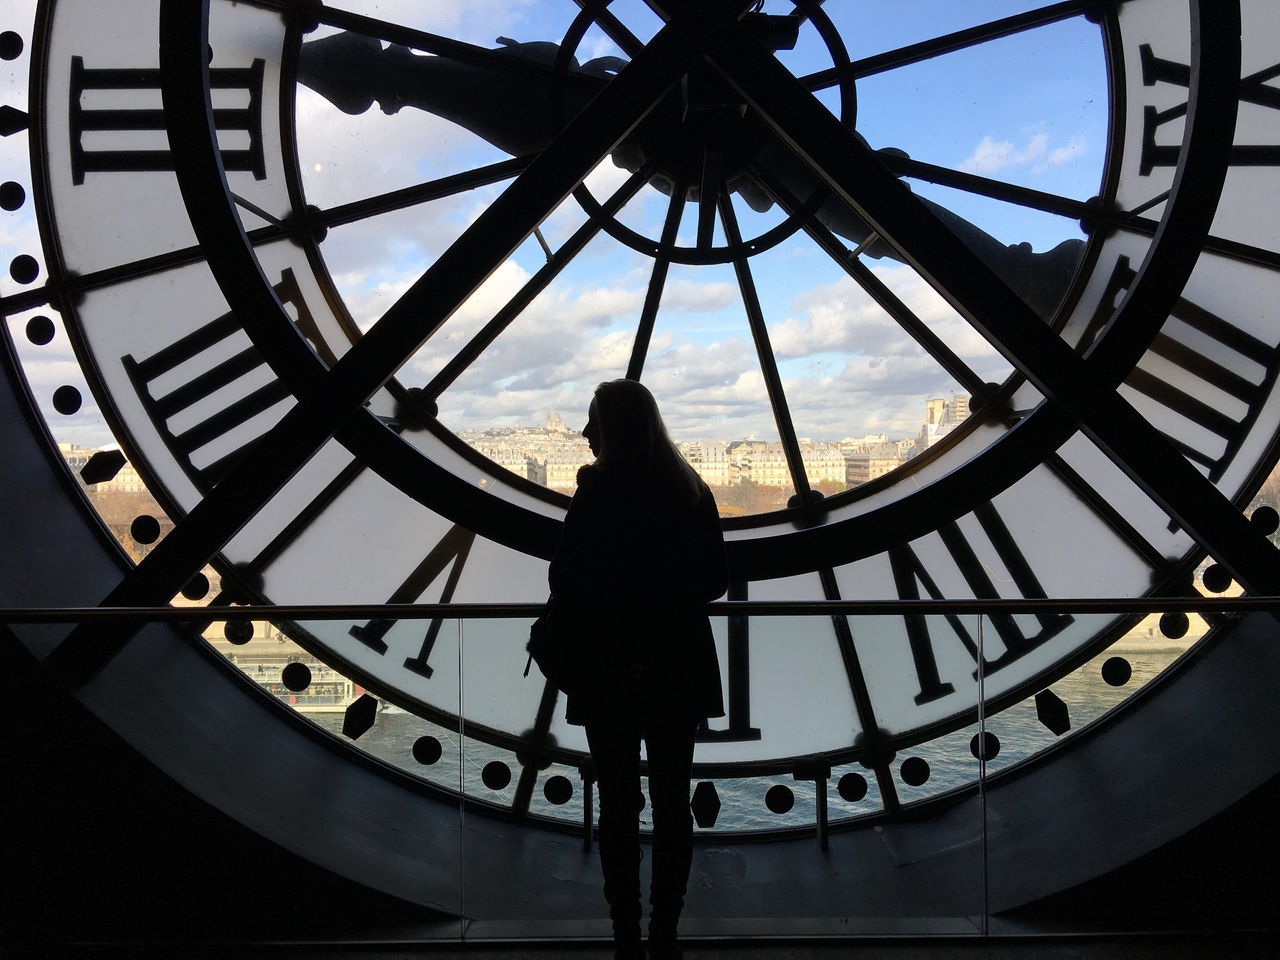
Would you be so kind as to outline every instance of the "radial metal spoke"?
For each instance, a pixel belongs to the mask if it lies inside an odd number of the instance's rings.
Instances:
[[[924,41],[851,62],[845,70],[853,78],[862,78],[922,61],[1056,22],[1076,17],[1097,6],[1097,0],[1065,0],[1065,1]],[[812,90],[826,89],[839,83],[839,71],[833,67],[800,78],[802,84]]]
[[[426,399],[436,400],[530,304],[543,291],[601,230],[599,219],[593,216],[579,228],[497,313],[446,364],[424,388]],[[651,166],[646,166],[628,179],[601,208],[602,216],[612,217],[645,185],[652,172]]]
[[[177,250],[86,273],[70,279],[62,279],[57,285],[60,292],[52,292],[48,286],[26,291],[0,299],[0,312],[10,314],[56,301],[60,295],[70,292],[78,294],[153,275],[207,260],[206,251],[198,244]],[[294,234],[297,227],[286,226],[264,226],[245,233],[248,240],[254,246],[286,238]]]
[[[802,504],[807,503],[810,488],[797,438],[768,334],[748,258],[745,254],[739,254],[733,262],[757,355],[795,491]],[[726,192],[720,196],[720,216],[729,246],[741,247],[741,237],[731,199]]]
[[[1089,219],[1095,213],[1086,202],[956,170],[950,168],[883,152],[880,156],[886,167],[896,174],[937,184],[1047,212],[1079,220]]]
[[[528,156],[507,159],[460,173],[307,214],[308,223],[328,227],[347,224],[374,216],[441,199],[514,178],[527,169],[535,158]]]
[[[625,379],[639,381],[651,339],[661,298],[669,270],[670,260],[664,253],[654,257],[654,263]],[[676,182],[673,186],[668,209],[661,236],[662,250],[668,250],[675,242],[685,203],[683,184]]]
[[[328,227],[351,223],[384,213],[443,198],[515,177],[530,165],[534,157],[520,157],[502,161],[469,171],[316,212],[309,212],[305,217],[305,228]],[[201,244],[82,274],[68,284],[76,292],[87,292],[204,261],[207,253]],[[0,310],[7,314],[42,305],[56,298],[45,288],[23,292],[0,300]],[[285,221],[279,224],[260,227],[246,232],[249,243],[256,246],[286,238],[298,233],[298,222]]]

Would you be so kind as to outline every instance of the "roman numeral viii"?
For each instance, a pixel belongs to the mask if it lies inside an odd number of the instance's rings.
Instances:
[[[72,180],[80,185],[90,172],[126,172],[173,170],[160,91],[158,68],[88,68],[79,56],[71,58],[69,120]],[[224,167],[229,171],[249,171],[260,181],[266,177],[262,130],[262,105],[265,62],[256,58],[248,68],[210,68],[210,79],[214,100],[214,115]]]
[[[1176,166],[1181,143],[1158,143],[1161,128],[1186,114],[1188,105],[1184,102],[1164,110],[1150,106],[1144,107],[1142,144],[1139,171],[1142,176],[1149,175],[1155,167]],[[1157,57],[1148,43],[1139,47],[1143,82],[1145,86],[1167,83],[1190,89],[1190,65]],[[1280,63],[1241,78],[1239,86],[1240,103],[1260,106],[1269,110],[1280,110],[1280,88],[1268,86],[1266,82],[1280,75]],[[1280,164],[1280,143],[1237,144],[1232,148],[1231,161],[1234,166],[1266,166]]]
[[[970,543],[956,522],[944,523],[938,530],[948,556],[932,573],[914,550],[906,544],[890,549],[889,559],[899,599],[923,599],[921,588],[928,598],[943,599],[945,595],[938,585],[938,577],[958,572],[975,599],[1000,599],[991,575],[997,561],[1022,598],[1046,598],[1044,590],[997,510],[990,502],[975,509],[974,514],[986,542]],[[926,617],[922,614],[908,614],[904,617],[910,650],[920,687],[914,701],[921,705],[954,693],[954,685],[940,678],[936,648],[941,637],[933,633],[945,620],[951,631],[940,631],[944,636],[952,633],[975,664],[975,678],[981,649],[961,616]],[[988,617],[1004,649],[996,656],[983,649],[984,669],[989,675],[1015,662],[1058,634],[1074,620],[1068,615],[1037,614],[1023,617],[1010,614],[993,614]],[[1027,629],[1032,620],[1036,627]]]
[[[283,416],[292,395],[251,342],[239,319],[229,311],[141,360],[127,354],[121,360],[151,422],[173,456],[202,493],[209,491],[248,451],[249,447]],[[285,270],[274,288],[281,301],[296,310],[298,327],[316,343],[320,339],[291,270]]]

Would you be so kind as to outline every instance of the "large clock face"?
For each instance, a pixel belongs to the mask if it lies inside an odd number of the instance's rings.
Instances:
[[[1280,158],[1272,50],[1276,13],[1264,2],[1244,3],[1240,62],[1192,61],[1197,37],[1219,51],[1233,27],[1185,2],[941,5],[946,13],[807,2],[737,18],[681,2],[462,6],[437,12],[273,3],[156,4],[155,0],[60,0],[41,4],[31,42],[31,191],[44,242],[42,287],[8,297],[8,313],[47,305],[65,327],[105,419],[178,525],[109,602],[166,603],[211,558],[224,576],[223,602],[327,603],[540,601],[566,498],[546,478],[573,445],[510,459],[516,428],[556,411],[576,427],[596,381],[629,375],[651,385],[677,439],[775,464],[776,509],[725,511],[735,600],[849,600],[1128,597],[1185,593],[1206,550],[1248,589],[1273,591],[1269,545],[1237,512],[1273,464],[1278,426],[1274,169]],[[696,756],[704,770],[744,777],[818,753],[835,766],[865,763],[890,811],[903,791],[892,757],[1027,699],[1100,652],[1131,624],[1109,614],[868,615],[717,619],[729,714],[706,730]],[[523,677],[525,620],[408,621],[387,618],[281,624],[302,646],[399,706],[512,752],[531,741],[567,764],[586,747],[580,731],[565,725],[540,677]],[[852,486],[819,473],[819,446],[917,433],[929,397],[968,396],[973,413],[946,437],[878,479]]]

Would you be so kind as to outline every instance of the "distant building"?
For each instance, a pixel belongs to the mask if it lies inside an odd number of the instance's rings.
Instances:
[[[885,474],[947,433],[968,416],[968,398],[958,394],[950,399],[934,398],[926,402],[925,422],[920,436],[892,441],[885,433],[846,438],[836,443],[799,437],[800,466],[811,486],[826,485],[826,489],[860,485]],[[542,427],[503,426],[458,431],[459,438],[501,467],[532,482],[569,494],[576,490],[577,470],[594,459],[584,436],[567,426],[558,412],[549,411]],[[785,490],[793,486],[792,468],[781,443],[753,439],[725,440],[697,440],[677,443],[681,454],[708,486],[724,489],[748,481],[764,489]]]
[[[916,453],[921,452],[936,443],[951,432],[969,416],[969,396],[955,393],[950,400],[935,398],[926,401],[926,415],[916,438]]]
[[[759,485],[769,487],[789,487],[794,484],[783,444],[754,441],[740,441],[729,446],[728,455],[730,461],[736,464],[739,480],[749,480]],[[846,462],[838,444],[804,442],[799,444],[802,468],[811,486],[826,482],[842,485],[846,483]]]
[[[864,451],[855,451],[845,454],[846,482],[849,486],[861,485],[886,474],[900,466],[909,456],[904,455],[898,443],[884,442]]]
[[[865,453],[889,441],[886,434],[880,434],[866,435],[861,438],[848,437],[840,441],[838,445],[842,453],[846,454],[856,452]]]
[[[713,487],[724,487],[739,483],[738,471],[740,466],[728,454],[727,444],[703,441],[680,444],[680,452],[706,484]]]
[[[577,473],[580,467],[595,460],[585,442],[582,446],[549,455],[545,461],[545,485],[550,489],[571,492],[577,488]]]
[[[546,485],[546,476],[545,465],[522,450],[508,445],[493,445],[491,446],[476,446],[477,450],[501,467],[525,479],[542,485]]]
[[[820,483],[832,483],[842,486],[847,483],[846,462],[838,444],[819,443],[801,444],[802,464],[810,485],[816,485]]]
[[[747,480],[762,486],[776,486],[783,487],[792,485],[790,470],[781,445],[757,441],[745,441],[733,448],[732,455],[738,467],[738,474],[741,480]]]

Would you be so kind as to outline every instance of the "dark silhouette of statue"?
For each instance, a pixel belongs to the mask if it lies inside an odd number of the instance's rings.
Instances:
[[[465,61],[451,57],[419,55],[402,45],[383,46],[377,39],[348,32],[304,43],[299,57],[296,80],[318,92],[341,111],[357,116],[377,104],[389,115],[405,107],[420,109],[459,124],[512,156],[527,156],[545,149],[563,128],[626,62],[611,56],[580,63],[571,56],[561,58],[558,44],[498,39],[503,46],[492,50],[470,49]],[[739,195],[755,212],[766,212],[778,201],[777,190],[800,202],[822,189],[818,175],[757,121],[726,85],[711,76],[699,76],[677,86],[612,152],[613,163],[634,173],[651,159],[657,165],[650,184],[668,196],[681,184],[691,200],[697,199],[706,150],[717,152],[724,188]],[[922,198],[921,202],[1041,316],[1049,318],[1075,274],[1085,246],[1079,239],[1065,240],[1047,252],[1035,253],[1028,243],[1007,245],[941,205]],[[871,257],[900,259],[900,255],[843,202],[830,195],[815,210],[816,219],[835,233],[862,247]],[[879,152],[889,161],[907,157],[901,149],[885,148]],[[771,48],[786,42],[765,35],[760,38]],[[764,22],[790,19],[763,17]]]
[[[724,715],[718,660],[704,604],[726,592],[728,577],[722,534],[713,495],[669,440],[651,393],[636,381],[616,380],[598,386],[584,433],[597,460],[582,468],[548,577],[558,610],[569,614],[588,637],[588,682],[568,697],[567,720],[585,726],[599,792],[599,851],[618,958],[642,957],[639,818],[642,803],[640,745],[645,744],[653,835],[648,956],[657,960],[681,956],[675,937],[690,870],[693,828],[689,803],[695,733],[702,720]]]

